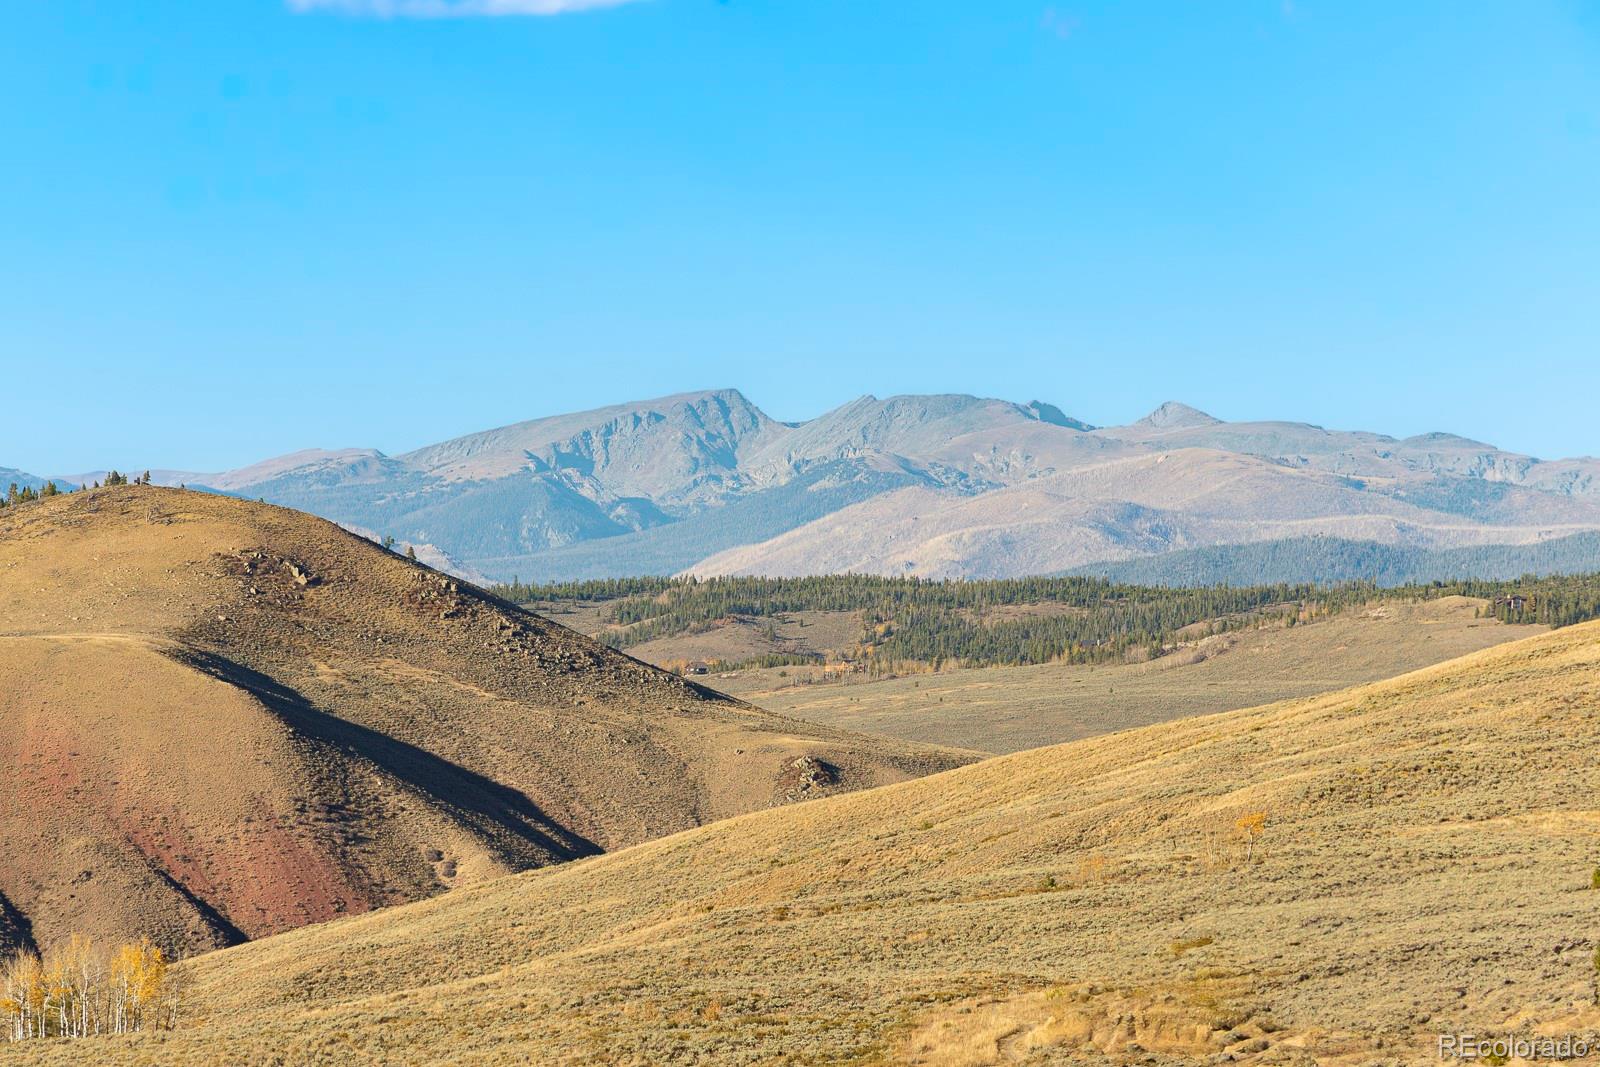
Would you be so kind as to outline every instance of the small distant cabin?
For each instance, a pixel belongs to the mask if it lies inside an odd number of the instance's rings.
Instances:
[[[685,670],[686,674],[691,675],[706,675],[710,673],[710,665],[703,661],[695,661],[688,664]]]
[[[1533,597],[1520,594],[1513,594],[1495,598],[1494,605],[1496,612],[1506,609],[1514,613],[1522,613],[1533,606],[1534,602]]]

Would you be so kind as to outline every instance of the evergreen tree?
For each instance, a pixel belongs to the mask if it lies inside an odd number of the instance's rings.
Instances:
[[[1090,577],[939,581],[854,575],[831,575],[792,579],[729,577],[701,580],[658,577],[617,578],[537,586],[516,582],[493,589],[498,596],[524,603],[567,600],[606,604],[604,619],[617,625],[600,639],[624,649],[653,639],[706,631],[728,620],[761,620],[768,641],[778,640],[775,617],[801,611],[849,612],[861,619],[861,635],[853,649],[841,650],[844,659],[866,660],[871,674],[896,673],[897,664],[1007,665],[1045,662],[1096,663],[1164,653],[1195,637],[1252,628],[1309,624],[1334,613],[1378,600],[1427,600],[1459,595],[1488,601],[1481,614],[1510,624],[1527,623],[1561,626],[1600,617],[1600,575],[1528,577],[1512,581],[1457,581],[1379,589],[1375,584],[1170,587],[1128,585]],[[816,662],[816,654],[771,653],[787,662]],[[1044,610],[1008,614],[993,609],[1031,604]]]

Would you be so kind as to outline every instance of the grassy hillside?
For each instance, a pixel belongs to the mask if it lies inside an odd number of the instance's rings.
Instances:
[[[1593,752],[1600,739],[1600,624],[1543,635],[1375,685],[1318,698],[1187,720],[994,760],[886,789],[746,816],[607,855],[499,881],[410,906],[314,927],[195,959],[191,1025],[173,1035],[16,1049],[0,1057],[6,1063],[337,1064],[356,1062],[553,1063],[1206,1062],[1226,1053],[1236,1062],[1409,1063],[1435,1059],[1437,1033],[1570,1033],[1595,1028],[1594,794],[1600,783]]]
[[[696,687],[308,515],[211,494],[130,485],[73,494],[0,510],[0,858],[0,940],[53,945],[76,929],[119,940],[149,933],[170,951],[208,948],[630,844],[789,800],[886,783],[964,762],[967,757],[797,723]]]

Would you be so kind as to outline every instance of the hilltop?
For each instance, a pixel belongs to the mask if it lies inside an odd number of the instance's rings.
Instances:
[[[343,1062],[364,1058],[494,1063],[907,1062],[924,1064],[1202,1062],[1225,1053],[1237,1062],[1416,1062],[1435,1057],[1437,1033],[1581,1033],[1600,1024],[1594,1001],[1594,746],[1600,742],[1600,624],[1584,624],[1338,694],[1187,720],[1005,757],[883,789],[738,818],[604,856],[503,880],[423,903],[303,930],[196,959],[193,1027],[159,1039],[162,1063]],[[65,1063],[88,1052],[105,1064],[140,1062],[159,1046],[138,1039],[18,1050],[16,1063]]]
[[[1139,561],[1152,573],[1224,578],[1250,571],[1264,544],[1285,544],[1286,580],[1365,578],[1364,565],[1419,574],[1466,566],[1465,577],[1516,568],[1600,569],[1600,460],[1540,460],[1445,432],[1404,438],[1283,421],[1227,422],[1173,400],[1129,425],[1096,427],[1040,399],[1025,404],[963,395],[864,396],[803,422],[776,421],[735,389],[717,389],[551,416],[463,436],[392,456],[370,448],[310,449],[222,473],[156,471],[156,479],[294,506],[363,531],[428,548],[431,558],[462,573],[543,581],[677,572],[792,575],[857,571],[937,577],[1035,575]],[[1323,548],[1331,538],[1351,546],[1331,561]],[[1193,552],[1213,551],[1197,568]]]
[[[81,492],[0,510],[0,758],[8,769],[0,787],[0,942],[51,944],[77,929],[106,938],[150,934],[167,947],[191,952],[641,842],[752,809],[898,780],[965,762],[970,756],[800,724],[692,685],[313,517],[277,507],[199,492],[132,486]]]

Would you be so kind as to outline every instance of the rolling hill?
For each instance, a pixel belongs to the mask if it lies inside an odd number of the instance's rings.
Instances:
[[[16,1064],[282,1062],[638,1063],[881,1062],[951,1065],[1011,1063],[1421,1063],[1438,1059],[1438,1034],[1585,1034],[1600,1024],[1595,998],[1595,745],[1600,742],[1600,623],[1531,638],[1377,684],[1314,698],[1186,720],[996,759],[887,788],[741,817],[601,856],[205,955],[195,959],[189,1025],[172,1034],[17,1048]]]
[[[463,574],[545,581],[674,572],[808,574],[856,570],[929,576],[1021,576],[1275,541],[1311,553],[1297,581],[1319,568],[1314,541],[1341,538],[1368,552],[1438,552],[1500,545],[1519,550],[1600,530],[1600,460],[1541,460],[1442,432],[1405,438],[1277,421],[1229,423],[1171,401],[1130,425],[1097,428],[1039,400],[1024,404],[960,395],[863,397],[802,423],[774,421],[735,389],[682,394],[531,420],[390,456],[369,448],[301,451],[224,473],[155,471],[156,480],[280,503],[429,550],[430,558]],[[1600,568],[1586,541],[1568,541],[1568,552],[1529,555],[1559,567]],[[1470,567],[1477,556],[1448,557]]]
[[[80,492],[0,511],[0,810],[0,942],[54,944],[75,930],[106,938],[149,934],[174,950],[210,948],[632,844],[771,804],[895,781],[968,761],[964,754],[860,737],[771,715],[657,670],[318,519],[284,509],[206,493],[133,486]]]

